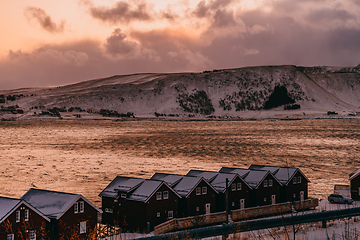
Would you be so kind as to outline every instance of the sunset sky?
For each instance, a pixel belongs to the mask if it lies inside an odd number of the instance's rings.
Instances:
[[[3,2],[0,11],[0,89],[56,86],[119,74],[150,72],[167,72],[198,71],[259,65],[271,65],[290,64],[306,66],[322,65],[339,66],[355,66],[360,64],[360,0],[195,0],[64,0],[60,1],[38,0],[17,0]]]

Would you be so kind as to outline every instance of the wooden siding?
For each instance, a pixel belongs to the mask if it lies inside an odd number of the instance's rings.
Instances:
[[[255,190],[256,205],[258,206],[271,205],[272,203],[272,195],[275,195],[275,203],[279,203],[281,202],[280,195],[280,185],[276,179],[271,175],[269,174],[264,180],[258,188],[253,190],[254,192]],[[270,180],[274,181],[273,182],[273,186],[269,187],[270,186],[264,187],[264,181],[268,181]]]
[[[283,200],[287,202],[287,201],[291,202],[292,201],[300,201],[300,192],[303,191],[304,191],[304,199],[308,199],[308,184],[307,180],[303,177],[301,173],[298,171],[295,175],[290,181],[286,187],[285,185],[285,194],[286,198]],[[297,179],[296,184],[294,184],[293,179],[295,178]],[[301,179],[301,183],[298,183],[298,178],[300,177]],[[295,193],[295,198],[294,196]]]
[[[359,190],[360,184],[360,175],[358,175],[358,176],[351,180],[350,183],[351,197],[353,200],[358,201],[360,200],[360,194]]]
[[[194,189],[186,199],[186,211],[185,216],[192,216],[203,215],[206,213],[205,210],[205,205],[209,203],[210,203],[210,212],[212,213],[216,212],[216,201],[217,195],[218,193],[213,190],[206,182],[202,180],[202,181],[196,186],[201,188],[206,187],[207,187],[207,192],[206,194],[196,195],[196,189]],[[184,207],[179,206],[180,209],[183,209]],[[181,204],[185,204],[182,200]],[[198,207],[199,211],[196,211]]]

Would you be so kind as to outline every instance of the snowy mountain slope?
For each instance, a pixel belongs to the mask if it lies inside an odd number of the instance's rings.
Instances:
[[[316,67],[299,67],[286,65],[284,66],[266,66],[206,71],[199,73],[185,73],[163,74],[150,73],[126,75],[92,80],[64,86],[50,88],[22,89],[7,91],[0,91],[0,105],[3,109],[0,113],[4,118],[10,117],[25,119],[43,116],[43,112],[56,108],[62,109],[56,116],[63,117],[70,108],[77,110],[86,110],[89,116],[95,113],[100,113],[104,116],[117,117],[126,113],[132,113],[137,117],[195,117],[202,118],[211,116],[216,117],[266,118],[281,117],[324,117],[328,111],[340,117],[356,116],[360,109],[360,67],[348,68]],[[8,111],[11,106],[24,111],[13,115]],[[284,105],[288,108],[293,110],[284,110]]]

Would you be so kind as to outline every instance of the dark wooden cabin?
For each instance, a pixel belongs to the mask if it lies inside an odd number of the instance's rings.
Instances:
[[[279,203],[281,202],[280,193],[280,189],[282,185],[275,177],[270,171],[252,170],[248,169],[232,168],[223,167],[219,172],[226,173],[236,173],[240,175],[244,180],[252,189],[250,196],[251,207],[269,205]]]
[[[229,210],[232,210],[246,208],[250,206],[250,198],[251,188],[238,174],[234,173],[222,173],[209,171],[195,170],[190,170],[187,174],[187,176],[202,176],[219,192],[216,205],[218,213],[226,210],[226,179],[228,179],[228,202]]]
[[[76,194],[52,191],[31,188],[28,192],[24,194],[21,198],[27,202],[51,220],[49,228],[50,239],[69,239],[74,236],[78,239],[93,239],[94,235],[96,232],[98,214],[103,212],[84,197],[82,195]]]
[[[153,230],[155,226],[173,218],[178,218],[178,208],[181,197],[163,181],[124,177],[117,176],[100,194],[103,200],[102,204],[104,211],[103,223],[106,224],[116,225],[120,227],[125,231],[146,232]]]
[[[150,178],[167,182],[181,197],[179,204],[179,213],[180,217],[194,216],[212,213],[216,212],[216,201],[218,193],[216,189],[211,186],[204,177],[196,177],[161,173],[156,173]]]
[[[49,222],[50,224],[50,219],[43,214],[24,200],[2,197],[0,197],[0,240],[28,239],[30,240],[43,239],[47,237],[47,226]]]
[[[303,173],[299,168],[281,167],[271,166],[255,165],[251,165],[248,169],[255,170],[262,170],[271,171],[273,174],[279,181],[282,185],[281,190],[281,202],[286,202],[301,201],[308,199],[308,184],[310,181]]]
[[[359,201],[360,199],[360,168],[358,169],[349,175],[350,184],[351,198],[356,201]]]

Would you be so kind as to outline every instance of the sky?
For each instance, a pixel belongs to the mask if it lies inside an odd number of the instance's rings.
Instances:
[[[0,89],[59,86],[87,80],[125,74],[140,73],[200,72],[206,70],[267,65],[332,66],[356,66],[360,64],[360,0],[168,0],[64,0],[60,1],[38,0],[5,1],[0,9]]]

